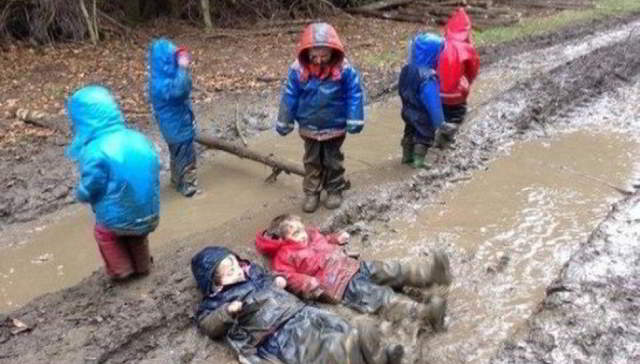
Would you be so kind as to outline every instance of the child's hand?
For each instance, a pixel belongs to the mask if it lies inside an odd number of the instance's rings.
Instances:
[[[237,313],[242,309],[243,305],[244,304],[240,301],[234,301],[230,303],[227,309],[228,313],[233,314]]]
[[[349,243],[350,235],[348,232],[344,231],[342,231],[336,235],[336,238],[338,245],[345,245]]]
[[[347,120],[347,125],[346,129],[348,133],[353,134],[360,133],[362,130],[364,126],[364,121],[362,120],[353,120],[349,119],[351,120]]]
[[[283,289],[286,287],[287,283],[285,278],[281,276],[279,276],[275,278],[274,282],[276,286],[282,289]]]

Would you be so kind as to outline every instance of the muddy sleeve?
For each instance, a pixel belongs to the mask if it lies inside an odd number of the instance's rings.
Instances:
[[[192,79],[190,74],[188,70],[182,67],[178,67],[178,70],[175,77],[166,79],[165,88],[165,92],[164,94],[167,100],[186,99],[191,91],[192,85]]]
[[[224,304],[217,309],[199,318],[198,326],[200,327],[203,332],[207,334],[210,338],[217,339],[223,337],[228,327],[232,325],[234,321],[227,311],[228,305],[230,304]]]
[[[283,88],[276,127],[280,134],[285,134],[293,130],[293,125],[296,117],[301,89],[300,88],[298,72],[294,69],[289,69],[288,76]]]
[[[444,117],[440,94],[440,90],[438,81],[436,77],[430,77],[421,84],[420,89],[420,99],[427,111],[433,124],[432,126],[436,128],[440,127],[444,121]]]
[[[347,101],[346,120],[359,121],[364,120],[364,94],[359,73],[354,68],[348,67],[343,75],[346,89],[346,103]]]
[[[305,296],[309,294],[318,287],[319,283],[317,279],[308,275],[299,273],[295,270],[297,268],[281,257],[275,257],[279,261],[273,265],[278,267],[277,274],[283,276],[287,281],[287,290],[288,290],[297,295]]]
[[[105,192],[107,184],[108,174],[108,167],[106,161],[101,157],[96,156],[96,157],[85,160],[81,168],[81,176],[76,188],[76,197],[79,201],[92,203],[100,199],[100,198]]]

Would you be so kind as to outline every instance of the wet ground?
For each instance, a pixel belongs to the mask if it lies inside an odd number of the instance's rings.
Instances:
[[[416,362],[445,363],[488,362],[500,349],[496,362],[567,362],[574,359],[611,358],[630,363],[637,353],[637,294],[638,280],[633,268],[640,252],[630,241],[637,242],[635,196],[618,205],[616,212],[607,214],[612,203],[625,197],[620,191],[633,191],[637,142],[640,41],[634,23],[610,33],[565,44],[504,60],[483,71],[474,91],[471,116],[455,149],[430,152],[431,170],[417,173],[399,164],[400,124],[397,98],[371,107],[366,133],[349,139],[346,145],[347,167],[354,185],[343,208],[333,213],[323,211],[309,218],[314,223],[331,230],[347,228],[354,235],[352,247],[361,251],[364,258],[408,258],[435,246],[444,247],[452,258],[456,280],[450,293],[449,329],[445,334],[422,336]],[[270,187],[260,182],[269,172],[259,166],[220,154],[211,158],[211,168],[202,168],[203,194],[189,202],[167,191],[163,206],[163,224],[151,237],[157,266],[149,278],[114,287],[99,271],[66,290],[44,296],[9,314],[32,329],[12,335],[10,320],[0,327],[0,362],[135,362],[234,362],[228,351],[198,334],[189,318],[199,298],[187,268],[190,256],[203,245],[223,244],[255,259],[251,238],[276,213],[299,210],[299,179],[287,176]],[[98,266],[86,211],[80,209],[65,211],[65,222],[39,228],[20,242],[3,249],[0,259],[0,290],[3,310],[10,310],[36,295],[77,282]],[[302,150],[298,138],[262,135],[250,143],[297,161]],[[596,327],[576,311],[586,307],[607,314],[603,325]],[[577,336],[586,338],[578,344],[582,351],[563,350],[564,343]],[[616,343],[616,356],[609,356],[607,343]],[[608,276],[604,267],[620,267]],[[609,259],[626,263],[613,265]]]

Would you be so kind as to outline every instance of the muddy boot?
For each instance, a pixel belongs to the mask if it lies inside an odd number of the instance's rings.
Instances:
[[[385,348],[386,355],[387,359],[387,363],[392,364],[398,364],[402,363],[402,359],[403,359],[405,354],[405,350],[403,346],[399,344],[393,344],[395,345],[390,345]]]
[[[325,201],[324,202],[325,207],[328,209],[335,209],[341,206],[342,200],[342,196],[341,192],[337,191],[339,192],[329,192]]]
[[[401,267],[400,272],[394,287],[400,288],[406,286],[425,288],[435,284],[449,286],[452,280],[450,269],[449,259],[445,253],[440,251],[433,251],[423,260],[406,263]]]
[[[441,126],[436,133],[435,142],[434,144],[439,148],[444,148],[452,145],[455,141],[455,134],[457,133],[459,125],[457,124],[445,122]]]
[[[319,194],[306,194],[303,203],[302,210],[307,213],[312,213],[316,211],[318,207],[319,203]]]
[[[412,166],[417,169],[425,169],[429,167],[425,164],[425,158],[427,153],[428,147],[427,145],[421,144],[415,144],[413,148],[413,157]]]
[[[444,330],[444,321],[446,312],[447,304],[446,299],[440,296],[432,295],[428,303],[421,305],[425,307],[423,312],[419,314],[422,319],[431,326],[434,331],[439,332]]]
[[[441,330],[444,322],[444,316],[446,309],[446,301],[442,298],[434,295],[428,303],[423,303],[417,302],[403,295],[393,293],[386,298],[385,302],[381,308],[380,314],[387,320],[397,323],[405,319],[418,320],[431,327],[436,331]]]
[[[403,346],[399,344],[391,345],[384,345],[382,339],[384,336],[379,326],[371,319],[365,316],[354,318],[354,325],[357,329],[358,335],[358,342],[360,346],[360,350],[367,364],[393,364],[400,363],[404,356],[405,350]]]
[[[402,156],[401,163],[404,164],[412,164],[414,159],[413,152],[413,145],[408,143],[405,143],[403,140],[402,147]]]

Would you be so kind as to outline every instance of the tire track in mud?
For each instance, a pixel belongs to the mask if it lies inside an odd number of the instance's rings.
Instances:
[[[149,278],[154,289],[147,293],[135,291],[140,282],[113,286],[99,273],[95,273],[78,285],[58,293],[46,295],[13,313],[11,317],[19,319],[33,328],[28,332],[13,336],[9,317],[0,316],[0,363],[23,362],[65,362],[118,363],[163,360],[169,362],[195,362],[227,355],[230,351],[196,333],[190,318],[199,299],[187,268],[172,262],[159,263],[158,275]],[[414,175],[411,181],[388,184],[371,191],[361,191],[346,201],[344,208],[328,218],[325,227],[331,229],[347,228],[353,225],[365,229],[369,221],[387,221],[395,214],[405,212],[407,206],[427,203],[449,183],[453,183],[471,171],[487,165],[503,145],[515,140],[544,135],[546,126],[559,121],[563,115],[585,102],[637,79],[640,68],[640,35],[631,35],[628,40],[602,48],[518,84],[500,95],[461,132],[457,149],[442,152],[435,168]],[[175,253],[174,262],[188,262],[191,251],[183,249]]]
[[[609,214],[563,268],[558,279],[547,288],[545,297],[540,308],[528,322],[528,331],[525,338],[506,342],[491,363],[495,364],[588,362],[593,363],[640,363],[640,328],[637,321],[640,311],[640,249],[636,246],[640,238],[640,191],[622,201],[615,204]]]

